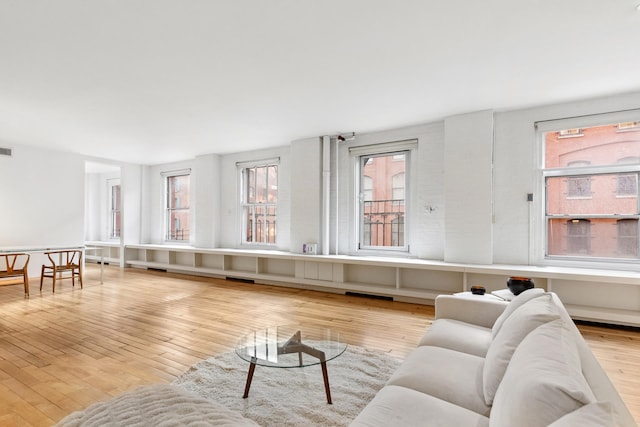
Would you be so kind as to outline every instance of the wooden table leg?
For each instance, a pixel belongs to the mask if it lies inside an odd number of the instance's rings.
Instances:
[[[328,378],[328,374],[327,370],[326,361],[322,361],[321,364],[322,371],[323,375],[325,390],[328,404],[332,404],[332,402],[329,384]]]
[[[247,398],[249,393],[249,391],[251,384],[256,365],[254,361],[251,361],[249,369],[246,384],[244,393],[243,398]]]

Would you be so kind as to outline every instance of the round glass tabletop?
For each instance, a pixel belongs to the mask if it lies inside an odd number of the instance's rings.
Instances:
[[[347,347],[346,343],[342,342],[339,333],[330,329],[303,325],[287,325],[285,326],[276,326],[254,331],[247,334],[240,339],[235,349],[236,354],[242,359],[255,365],[282,368],[289,368],[309,366],[319,364],[334,359],[344,353]]]

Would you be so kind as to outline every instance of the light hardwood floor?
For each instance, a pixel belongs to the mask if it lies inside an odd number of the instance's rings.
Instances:
[[[387,352],[401,359],[409,353],[432,321],[434,312],[431,306],[376,300],[328,293],[137,270],[106,267],[104,285],[98,282],[99,267],[90,264],[87,269],[84,289],[72,288],[69,280],[57,286],[53,295],[49,281],[39,293],[34,278],[30,299],[23,299],[21,286],[0,286],[0,426],[50,426],[71,412],[141,385],[170,382],[195,363],[210,356],[231,350],[239,337],[250,330],[277,324],[305,323],[327,326],[340,331],[344,339],[352,344]],[[640,424],[640,331],[580,325],[582,333]]]

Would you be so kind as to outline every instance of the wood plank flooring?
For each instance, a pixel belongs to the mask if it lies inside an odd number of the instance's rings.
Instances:
[[[252,284],[105,266],[104,285],[99,283],[99,267],[91,264],[87,266],[84,289],[72,288],[70,281],[64,281],[52,295],[50,283],[46,281],[42,293],[34,285],[29,299],[24,299],[22,286],[0,286],[0,426],[50,426],[68,414],[94,403],[142,385],[170,382],[195,363],[212,355],[232,350],[237,338],[253,329],[279,324],[303,323],[326,326],[341,331],[344,340],[352,344],[387,352],[402,359],[411,351],[433,319],[433,307],[282,287]],[[582,332],[639,423],[640,417],[640,333],[636,330],[607,328],[590,325],[580,325]]]

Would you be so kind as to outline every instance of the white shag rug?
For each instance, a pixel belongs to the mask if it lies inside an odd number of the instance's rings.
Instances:
[[[344,426],[349,424],[384,385],[402,361],[381,352],[370,351],[360,347],[350,345],[343,355],[327,363],[329,382],[333,404],[327,404],[322,374],[320,365],[291,369],[256,366],[248,398],[242,399],[248,371],[249,363],[242,360],[233,352],[226,353],[210,358],[195,365],[173,382],[211,401],[219,403],[264,426]]]
[[[233,352],[225,353],[198,363],[174,381],[172,385],[163,384],[141,387],[104,401],[96,403],[81,411],[72,413],[58,423],[56,427],[156,427],[255,426],[254,421],[262,426],[344,426],[350,423],[383,386],[400,364],[399,360],[384,353],[367,350],[361,347],[349,346],[343,355],[327,363],[329,380],[333,404],[327,403],[322,374],[320,365],[287,369],[256,366],[248,399],[242,399],[248,371],[249,363],[242,360]]]
[[[184,426],[195,427],[221,426],[230,427],[237,427],[241,426],[252,427],[258,426],[253,421],[249,420],[217,403],[209,401],[178,386],[164,384],[141,387],[105,401],[96,403],[81,411],[75,412],[66,417],[58,423],[55,427],[180,427]]]

